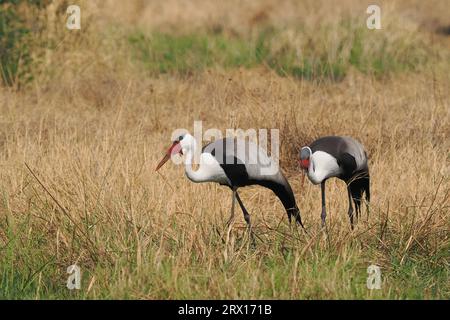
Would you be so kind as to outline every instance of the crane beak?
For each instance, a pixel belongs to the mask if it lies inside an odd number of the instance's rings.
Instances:
[[[174,141],[172,145],[168,150],[165,155],[162,159],[158,164],[155,170],[156,171],[157,171],[170,159],[172,155],[180,153],[181,155],[182,153],[182,151],[181,146],[179,141]]]

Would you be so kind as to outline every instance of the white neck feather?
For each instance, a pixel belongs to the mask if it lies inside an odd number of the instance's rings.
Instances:
[[[194,171],[192,167],[196,146],[196,144],[194,144],[186,151],[185,166],[185,171],[186,175],[191,181],[196,182],[202,182],[204,181],[200,168],[196,171]]]

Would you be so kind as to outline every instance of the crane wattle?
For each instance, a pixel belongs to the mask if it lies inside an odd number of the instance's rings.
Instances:
[[[310,160],[308,159],[301,159],[300,161],[300,165],[302,169],[307,170],[309,168]]]

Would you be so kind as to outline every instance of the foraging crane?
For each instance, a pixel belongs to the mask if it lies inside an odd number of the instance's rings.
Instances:
[[[194,171],[192,167],[194,156],[197,150],[197,143],[194,137],[189,134],[185,134],[177,139],[168,150],[166,154],[156,167],[156,171],[161,167],[170,159],[172,155],[179,154],[185,155],[185,172],[187,176],[191,181],[196,183],[205,182],[215,182],[228,187],[232,190],[232,201],[231,214],[227,224],[228,226],[234,218],[234,214],[235,200],[237,200],[243,212],[245,220],[250,230],[251,227],[250,216],[239,196],[237,191],[239,187],[254,185],[259,185],[267,188],[273,191],[280,200],[286,211],[290,223],[292,214],[298,223],[304,228],[301,220],[300,213],[291,187],[287,180],[277,166],[275,171],[271,170],[275,163],[272,158],[268,156],[264,150],[253,143],[245,140],[230,138],[219,139],[205,146],[200,154],[198,170]]]
[[[363,193],[364,193],[368,204],[370,200],[370,180],[367,154],[361,144],[357,141],[350,137],[329,136],[320,138],[309,145],[304,147],[300,151],[300,165],[302,169],[306,171],[309,179],[314,184],[321,184],[322,202],[322,213],[321,211],[322,226],[325,226],[326,213],[325,200],[325,181],[333,176],[346,182],[347,186],[349,205],[348,213],[350,220],[352,230],[353,228],[353,214],[352,199],[355,205],[356,215],[357,219],[360,212],[360,207]]]

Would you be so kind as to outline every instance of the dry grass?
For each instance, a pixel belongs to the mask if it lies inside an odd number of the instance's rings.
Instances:
[[[327,8],[306,0],[299,8],[290,0],[277,7],[273,1],[244,4],[254,9],[236,11],[231,2],[211,2],[197,10],[204,2],[198,1],[187,11],[175,0],[166,5],[136,1],[134,5],[118,8],[98,21],[92,18],[86,35],[78,35],[75,44],[66,33],[61,46],[46,53],[47,62],[32,84],[20,91],[0,87],[1,130],[0,187],[2,198],[0,209],[0,298],[232,298],[449,298],[450,228],[449,194],[450,78],[438,62],[424,71],[400,73],[379,79],[352,69],[341,82],[297,80],[281,76],[267,67],[225,69],[213,67],[185,76],[170,74],[147,77],[129,58],[130,54],[120,39],[133,20],[144,30],[165,29],[175,33],[189,25],[196,31],[222,24],[236,36],[252,32],[249,23],[240,24],[239,16],[245,15],[250,24],[291,25],[305,12],[311,13],[304,22],[311,27],[323,20]],[[206,128],[279,128],[282,142],[281,165],[293,187],[309,236],[288,226],[283,207],[268,191],[258,187],[242,189],[242,198],[252,216],[255,231],[260,239],[253,248],[249,243],[243,218],[239,216],[228,238],[224,226],[231,204],[230,190],[211,184],[193,184],[184,177],[183,168],[168,164],[157,174],[154,169],[175,128],[192,129],[194,120],[202,120]],[[337,181],[328,182],[329,237],[320,230],[320,191],[308,182],[303,186],[295,164],[298,147],[325,134],[352,135],[362,141],[369,151],[372,182],[372,202],[369,220],[365,214],[352,233],[348,221],[345,186]],[[84,272],[82,290],[75,292],[65,289],[66,267],[76,262]],[[367,267],[372,263],[380,265],[383,273],[382,291],[371,291],[366,288]],[[115,19],[116,37],[108,33],[107,19]],[[425,12],[411,9],[418,17],[415,27],[420,30]],[[418,37],[434,37],[426,30],[418,32]],[[356,11],[355,1],[346,1],[346,7]],[[431,39],[446,46],[446,38]],[[164,12],[153,20],[155,9]],[[62,68],[50,68],[59,60]],[[99,10],[111,4],[100,2]],[[434,17],[439,13],[430,9],[429,15]],[[445,2],[435,0],[437,9]]]

